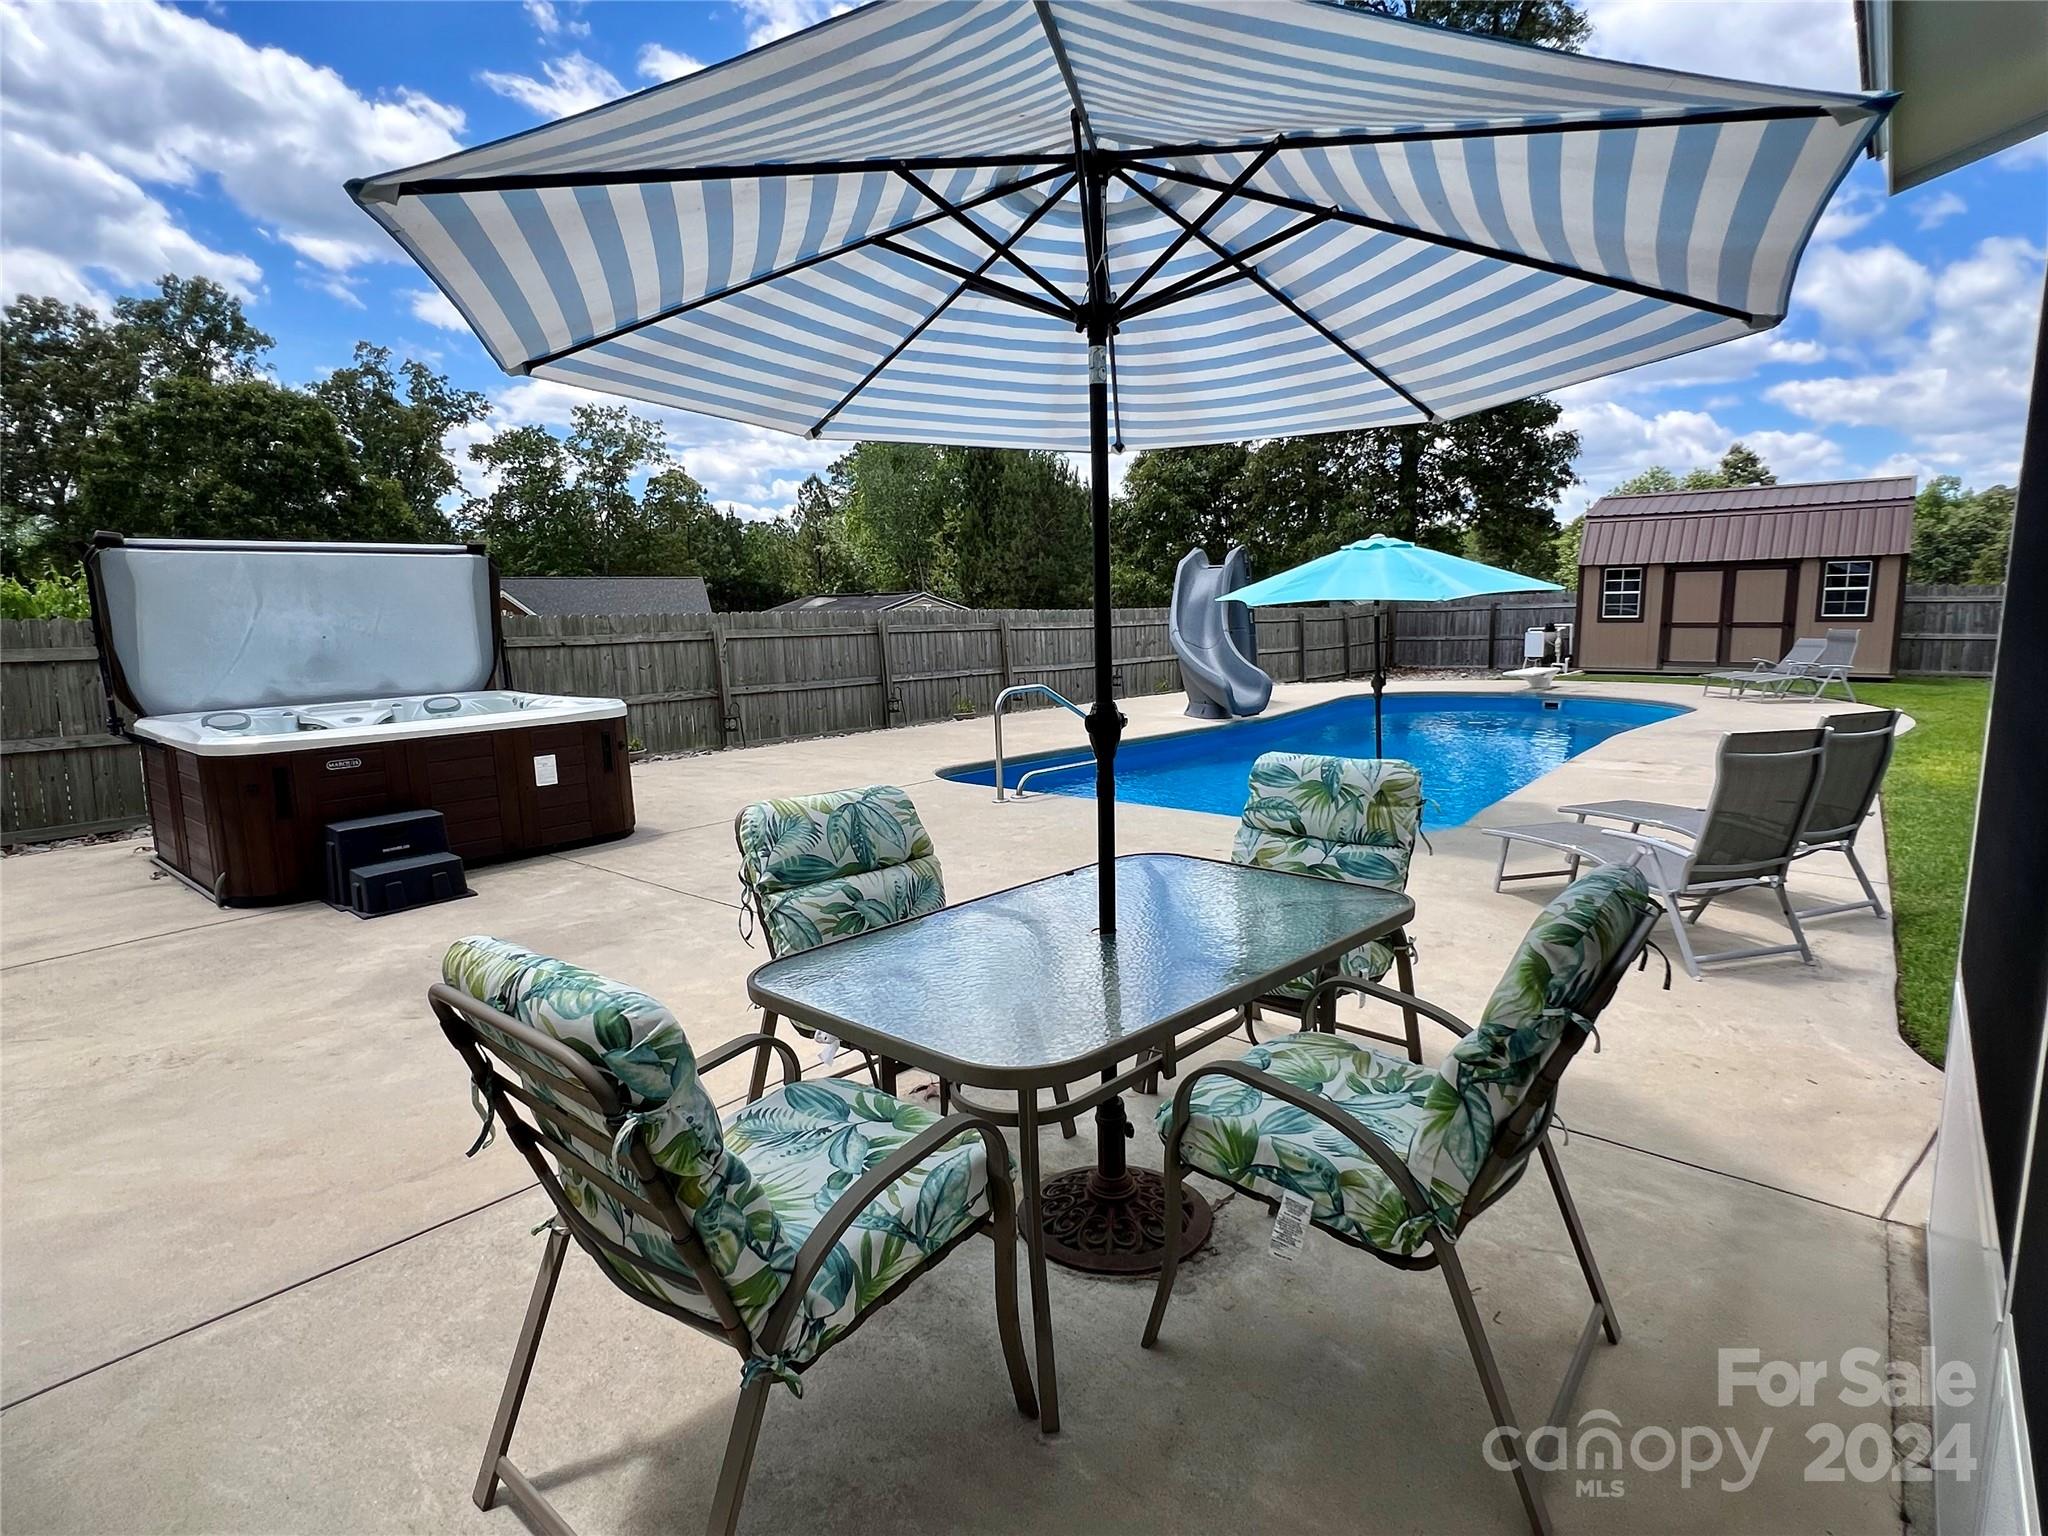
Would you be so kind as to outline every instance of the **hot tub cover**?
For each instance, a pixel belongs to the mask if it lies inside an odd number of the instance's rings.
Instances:
[[[115,696],[142,716],[395,696],[472,692],[488,686],[495,668],[498,638],[494,575],[488,557],[470,546],[123,539],[106,535],[90,557],[95,625]]]

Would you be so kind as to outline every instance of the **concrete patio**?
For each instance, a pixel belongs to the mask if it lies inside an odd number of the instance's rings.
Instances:
[[[746,800],[880,780],[908,787],[928,822],[955,901],[1092,859],[1093,805],[1055,796],[995,807],[986,789],[936,780],[936,767],[989,756],[987,720],[653,762],[635,771],[640,830],[627,841],[474,872],[475,899],[363,924],[319,906],[225,912],[150,870],[141,840],[13,858],[0,867],[0,1403],[6,1528],[23,1532],[523,1531],[517,1514],[471,1506],[469,1489],[539,1254],[546,1204],[508,1144],[462,1159],[476,1128],[461,1070],[422,1001],[451,937],[486,931],[632,981],[670,1004],[701,1048],[751,1028],[743,979],[766,955],[740,940],[731,817]],[[801,1403],[776,1393],[752,1476],[743,1530],[1524,1530],[1512,1483],[1480,1460],[1488,1414],[1439,1279],[1393,1271],[1322,1238],[1292,1265],[1268,1256],[1269,1214],[1234,1197],[1221,1202],[1215,1242],[1185,1269],[1157,1352],[1136,1347],[1151,1285],[1051,1274],[1065,1429],[1047,1439],[1009,1404],[993,1325],[986,1249],[967,1248],[811,1373]],[[1610,1409],[1622,1432],[1702,1426],[1771,1439],[1746,1488],[1731,1456],[1703,1474],[1625,1466],[1620,1489],[1577,1496],[1572,1472],[1548,1476],[1552,1513],[1563,1531],[1878,1532],[1900,1527],[1896,1482],[1809,1480],[1812,1424],[1889,1423],[1889,1410],[1840,1403],[1837,1361],[1916,1329],[1914,1288],[1887,1280],[1923,1216],[1940,1076],[1898,1039],[1889,926],[1865,913],[1814,924],[1817,967],[1769,959],[1660,989],[1661,965],[1630,978],[1565,1085],[1565,1162],[1625,1327],[1623,1344],[1596,1352],[1575,1410]],[[513,1451],[568,1520],[590,1535],[701,1529],[738,1380],[732,1352],[626,1301],[579,1254],[566,1271]],[[1552,882],[1489,890],[1496,846],[1479,824],[1535,819],[1564,801],[1624,796],[1700,803],[1720,732],[1808,721],[1842,706],[1701,699],[1691,690],[1576,684],[1560,690],[1688,703],[1695,712],[1611,738],[1416,856],[1420,992],[1473,1016]],[[1477,1223],[1460,1248],[1521,1417],[1543,1414],[1584,1317],[1584,1291],[1554,1205],[1534,1179]],[[1776,1408],[1719,1388],[1718,1350],[1829,1364],[1815,1403]],[[1135,805],[1120,812],[1121,846],[1226,854],[1229,820]],[[1703,950],[1771,933],[1762,900],[1718,902],[1701,926]],[[1072,717],[1042,710],[1010,722],[1012,752],[1076,743]],[[1847,868],[1824,856],[1799,871],[1801,905],[1845,899]],[[1127,701],[1135,735],[1182,728],[1178,695]],[[1284,684],[1274,707],[1297,708],[1359,688]],[[1157,1166],[1149,1100],[1136,1102],[1134,1159]],[[1091,1156],[1087,1130],[1045,1146],[1054,1166]],[[1873,825],[1862,846],[1882,886],[1881,834]],[[743,1065],[711,1081],[736,1100]]]

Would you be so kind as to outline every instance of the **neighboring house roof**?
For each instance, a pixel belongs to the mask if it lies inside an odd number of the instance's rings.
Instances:
[[[665,577],[621,577],[505,577],[500,579],[500,593],[525,613],[541,616],[661,614],[710,614],[712,610],[703,578],[695,576]]]
[[[829,613],[875,612],[910,606],[964,609],[964,604],[924,591],[818,595],[799,598],[777,605],[771,611]]]
[[[1603,497],[1588,508],[1579,559],[1580,566],[1747,561],[1908,554],[1912,548],[1915,481],[1911,476]]]

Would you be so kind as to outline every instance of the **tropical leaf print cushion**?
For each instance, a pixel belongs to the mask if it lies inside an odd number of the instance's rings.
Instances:
[[[1432,1203],[1430,1212],[1414,1212],[1376,1163],[1327,1123],[1248,1084],[1221,1077],[1200,1080],[1193,1091],[1181,1156],[1188,1165],[1240,1187],[1271,1195],[1291,1191],[1309,1198],[1316,1223],[1393,1253],[1413,1254],[1438,1230],[1455,1233],[1458,1214],[1500,1126],[1518,1106],[1565,1030],[1576,1026],[1597,982],[1629,935],[1648,900],[1643,876],[1631,867],[1608,867],[1586,875],[1555,898],[1533,924],[1472,1033],[1461,1040],[1438,1069],[1412,1064],[1336,1036],[1303,1033],[1257,1047],[1241,1059],[1356,1116],[1403,1162]],[[1171,1127],[1171,1103],[1159,1112],[1161,1135]]]
[[[945,901],[940,867],[912,800],[901,788],[879,785],[824,794],[759,802],[743,809],[735,825],[744,882],[756,903],[776,954],[789,954],[939,909]]]
[[[1404,890],[1423,809],[1420,772],[1403,760],[1350,758],[1277,752],[1260,755],[1253,767],[1247,801],[1231,854],[1236,863],[1375,886],[1396,892]],[[1392,968],[1395,952],[1384,943],[1371,942],[1343,956],[1339,969],[1345,975],[1376,982]],[[1306,975],[1275,990],[1278,997],[1300,999],[1311,992],[1316,978]]]

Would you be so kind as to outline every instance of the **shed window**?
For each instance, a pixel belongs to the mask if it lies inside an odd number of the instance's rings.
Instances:
[[[1603,574],[1600,605],[1600,619],[1605,620],[1634,621],[1642,618],[1643,584],[1644,569],[1640,566],[1608,567]]]
[[[1869,559],[1828,560],[1824,563],[1820,603],[1820,618],[1868,619],[1872,612],[1874,562]]]

